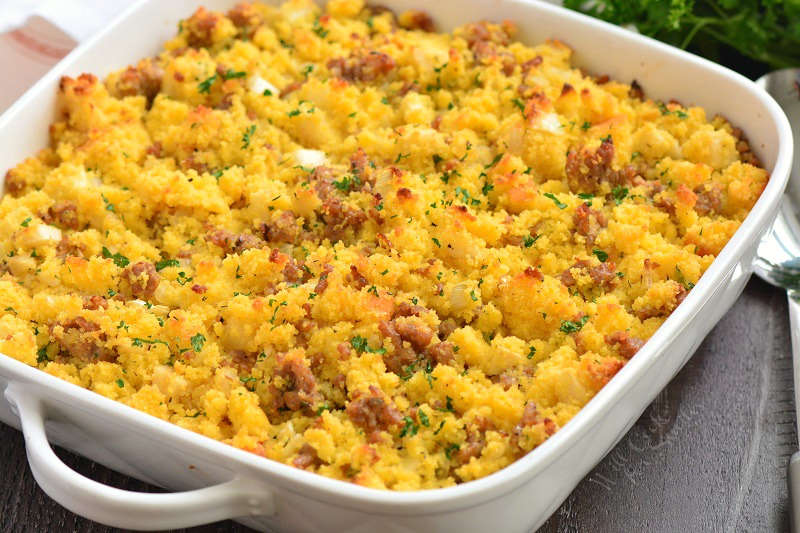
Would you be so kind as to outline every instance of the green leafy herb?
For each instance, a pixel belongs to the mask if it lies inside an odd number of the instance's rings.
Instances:
[[[363,353],[365,352],[370,353],[383,354],[387,351],[383,347],[379,348],[370,348],[368,344],[368,340],[364,337],[358,335],[351,338],[350,344],[357,353]]]
[[[499,153],[501,154],[497,154],[494,158],[488,165],[484,166],[484,169],[489,169],[493,167],[501,160],[504,155],[504,153]]]
[[[108,201],[105,196],[101,193],[101,197],[105,205],[105,209],[111,212],[115,212],[115,206]]]
[[[246,76],[246,72],[242,71],[233,71],[232,69],[228,69],[222,77],[226,80],[238,78],[242,78]]]
[[[107,247],[103,246],[102,251],[102,258],[112,259],[113,261],[118,267],[123,268],[127,266],[130,262],[128,258],[124,256],[119,253],[112,254]]]
[[[441,244],[439,240],[438,239],[434,237],[432,240],[437,247],[441,248]]]
[[[209,93],[211,87],[215,82],[217,78],[217,73],[209,77],[198,84],[198,92],[202,94],[203,93]]]
[[[28,227],[28,226],[32,219],[32,217],[27,217],[22,221],[20,225],[23,227]]]
[[[627,197],[628,193],[628,189],[617,184],[612,190],[612,195],[616,204],[616,205],[620,205],[625,198]]]
[[[175,267],[180,266],[180,262],[175,259],[164,259],[155,263],[155,267],[158,272],[168,267]]]
[[[124,386],[124,382],[122,379],[118,379],[117,378],[116,383],[119,388],[123,388]]]
[[[241,149],[246,149],[249,147],[252,135],[253,135],[256,129],[256,124],[251,124],[253,125],[249,126],[243,135],[242,140],[242,144]]]
[[[460,446],[458,444],[454,443],[450,443],[445,449],[445,454],[448,460],[452,458],[452,454],[460,450]]]
[[[594,249],[592,253],[602,262],[606,262],[608,258],[608,254],[604,251],[599,249]]]
[[[425,412],[420,408],[419,410],[418,408],[417,414],[421,424],[426,427],[429,427],[430,425],[429,419]]]
[[[145,344],[152,345],[158,344],[162,344],[169,347],[169,344],[163,340],[155,339],[149,340],[151,339],[136,338],[136,337],[132,339],[132,345],[135,347],[141,347]]]
[[[544,193],[544,196],[551,199],[559,209],[564,209],[568,207],[566,203],[561,202],[553,193]]]
[[[37,363],[42,363],[47,362],[50,360],[47,353],[47,349],[49,345],[49,343],[37,350]]]
[[[407,435],[412,436],[416,435],[420,427],[414,422],[412,418],[405,416],[404,419],[405,425],[402,429],[399,435],[401,439]]]
[[[525,104],[518,98],[513,98],[512,102],[523,114],[524,116],[525,108]]]
[[[589,317],[586,315],[575,321],[563,320],[561,322],[560,331],[568,334],[577,332],[581,330],[584,325],[589,321]]]
[[[203,349],[206,339],[200,332],[190,338],[190,340],[192,347],[195,352],[199,352]]]
[[[800,10],[796,2],[771,0],[646,0],[635,2],[624,0],[599,0],[588,2],[581,0],[564,0],[565,6],[619,25],[635,25],[638,32],[681,48],[697,52],[715,61],[735,67],[741,64],[741,58],[737,57],[737,53],[763,63],[767,66],[763,71],[797,66],[800,62]]]
[[[529,352],[527,355],[527,359],[531,359],[535,356],[536,352],[536,348],[534,346],[530,346],[529,348]]]
[[[523,244],[525,248],[529,248],[539,239],[541,235],[532,236],[530,235],[526,235],[523,240]]]

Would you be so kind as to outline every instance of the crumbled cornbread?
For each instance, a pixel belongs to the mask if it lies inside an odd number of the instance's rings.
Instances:
[[[99,81],[91,74],[61,80],[61,113],[51,128],[51,146],[8,172],[1,206],[0,351],[44,371],[183,427],[271,459],[370,487],[403,490],[442,487],[486,476],[528,453],[570,420],[638,350],[682,300],[743,221],[769,179],[738,130],[719,117],[708,120],[702,108],[646,100],[641,87],[587,75],[570,65],[570,48],[557,41],[529,47],[514,40],[514,24],[474,23],[448,34],[434,33],[434,22],[422,11],[399,15],[352,0],[333,0],[322,10],[307,0],[293,0],[279,7],[243,4],[224,15],[200,9],[184,21],[161,53]]]

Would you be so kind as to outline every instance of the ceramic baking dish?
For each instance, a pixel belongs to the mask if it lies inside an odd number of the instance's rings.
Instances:
[[[31,469],[39,484],[51,497],[74,512],[105,524],[134,529],[168,529],[233,518],[256,529],[286,531],[404,532],[409,531],[528,532],[539,526],[626,432],[651,401],[685,363],[701,341],[739,295],[749,277],[757,244],[772,224],[789,172],[793,144],[788,121],[775,102],[747,79],[721,67],[639,35],[551,5],[527,0],[456,0],[432,2],[421,0],[380,0],[392,9],[422,8],[428,11],[443,30],[478,19],[515,20],[522,40],[533,44],[554,36],[572,46],[578,66],[624,81],[637,80],[651,97],[704,106],[710,113],[720,113],[747,132],[753,149],[773,176],[747,219],[689,295],[636,356],[559,432],[525,457],[493,475],[450,488],[402,493],[374,490],[323,477],[268,460],[183,429],[46,374],[0,354],[0,420],[23,430]],[[102,75],[155,53],[174,32],[179,21],[201,4],[211,9],[226,10],[234,0],[151,0],[136,4],[101,33],[72,52],[0,118],[0,174],[47,144],[59,77],[89,72]],[[57,458],[47,442],[63,446],[120,472],[178,492],[170,494],[138,494],[101,485],[72,471]]]

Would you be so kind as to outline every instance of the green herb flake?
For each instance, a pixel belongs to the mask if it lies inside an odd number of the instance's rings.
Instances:
[[[400,439],[406,436],[412,436],[416,435],[420,427],[414,422],[412,418],[405,416],[404,419],[405,425],[402,429],[399,435]]]
[[[28,227],[28,226],[32,219],[32,217],[26,217],[28,218],[24,219],[20,225],[20,226],[24,227]]]
[[[37,363],[41,364],[50,361],[50,360],[47,353],[47,349],[49,345],[49,343],[37,350]]]
[[[608,253],[602,250],[598,249],[594,249],[592,252],[602,263],[606,262],[608,258]]]
[[[369,353],[382,354],[386,353],[386,349],[382,347],[380,348],[369,348],[368,340],[364,337],[358,335],[351,338],[350,343],[353,349],[358,353]]]
[[[616,205],[620,205],[624,199],[628,196],[628,189],[617,184],[612,190],[612,195],[614,199]]]
[[[232,69],[228,69],[222,77],[226,80],[246,77],[246,72],[242,71],[233,71]]]
[[[252,135],[253,135],[256,129],[256,124],[251,124],[244,133],[242,139],[242,144],[241,149],[243,150],[249,148],[251,140]]]
[[[202,94],[206,94],[210,92],[210,88],[215,82],[217,78],[217,73],[209,77],[198,84],[198,92]]]
[[[489,164],[484,166],[484,169],[487,170],[493,167],[503,158],[504,154],[505,153],[499,153],[501,154],[497,154],[494,158]]]
[[[535,356],[536,352],[536,348],[534,346],[530,346],[529,349],[529,351],[527,355],[527,359],[531,359]]]
[[[565,203],[561,202],[553,193],[544,193],[544,196],[552,200],[559,209],[564,209],[568,207],[569,206]]]
[[[198,352],[202,351],[204,345],[207,339],[200,333],[198,333],[190,338],[191,345],[194,351]]]
[[[122,379],[118,379],[117,378],[116,383],[119,388],[123,388],[125,384],[124,385],[124,381]]]
[[[103,246],[102,249],[102,257],[108,259],[112,259],[113,261],[118,267],[123,268],[127,266],[130,262],[128,258],[124,256],[119,253],[112,254],[107,247]]]
[[[542,236],[540,235],[532,236],[530,235],[526,235],[523,240],[523,244],[525,248],[529,248]]]
[[[454,443],[450,443],[445,449],[445,454],[448,460],[452,459],[452,454],[460,450],[460,446],[458,444]]]
[[[424,411],[420,408],[417,412],[418,417],[421,424],[426,427],[430,427],[430,422],[428,417]]]
[[[568,334],[575,333],[581,330],[583,326],[587,323],[589,319],[588,315],[585,315],[579,319],[575,321],[563,320],[561,322],[560,331]]]
[[[164,268],[180,266],[180,262],[175,259],[164,259],[155,263],[155,267],[158,272],[164,269]]]

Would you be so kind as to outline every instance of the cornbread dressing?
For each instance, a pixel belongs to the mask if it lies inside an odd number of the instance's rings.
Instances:
[[[530,47],[514,41],[514,23],[477,22],[440,34],[428,14],[416,11],[399,14],[355,0],[332,0],[323,9],[306,0],[293,0],[278,7],[243,3],[225,14],[199,9],[183,22],[161,53],[100,80],[90,74],[62,78],[50,146],[7,172],[0,210],[0,353],[185,428],[273,460],[368,487],[403,490],[444,487],[486,476],[522,457],[567,423],[636,353],[685,297],[740,225],[769,180],[739,129],[697,107],[648,100],[641,87],[587,74],[570,65],[571,48],[557,40]]]

